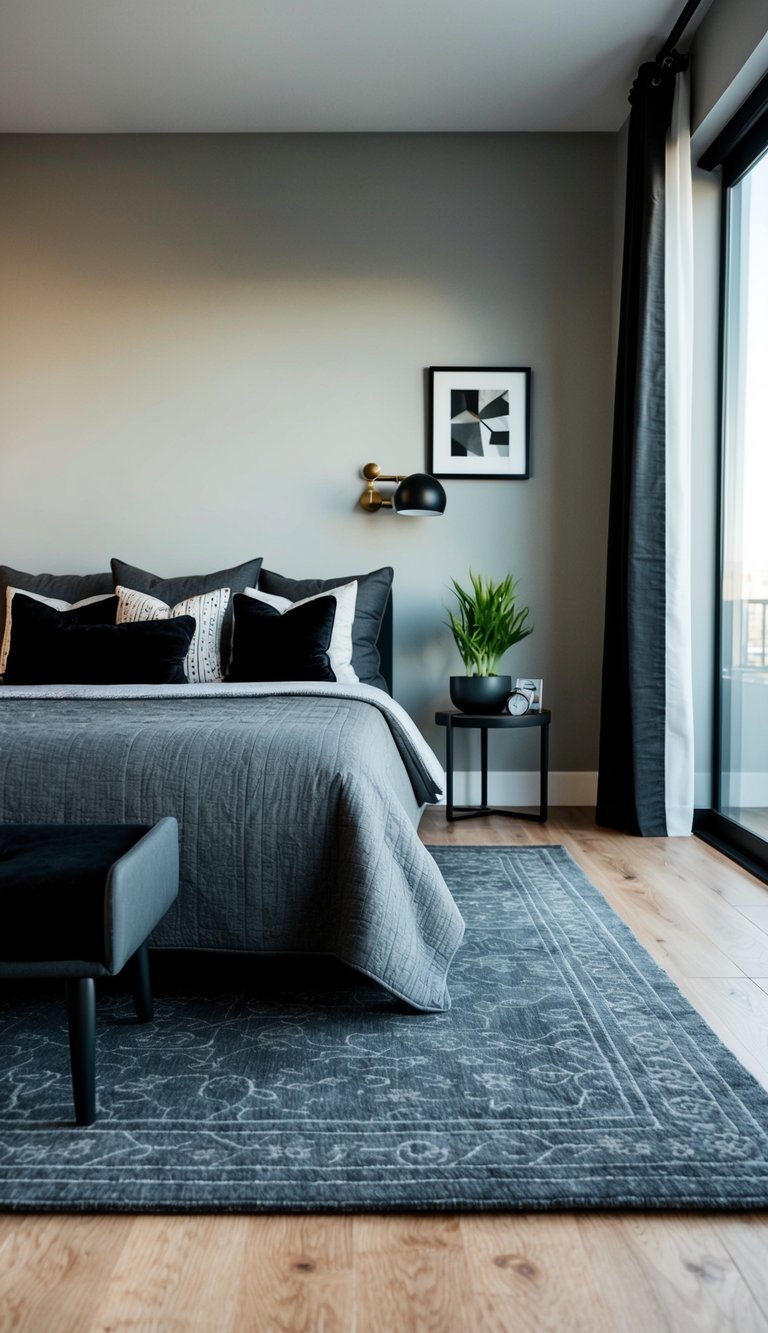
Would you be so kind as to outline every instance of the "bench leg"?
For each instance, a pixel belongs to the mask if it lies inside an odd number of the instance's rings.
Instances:
[[[95,984],[93,978],[67,978],[65,982],[73,1092],[77,1125],[85,1126],[94,1123],[96,1115],[95,1058]]]
[[[132,975],[134,1000],[138,1022],[143,1023],[153,1020],[154,1011],[150,980],[148,952],[146,941],[140,947],[129,961],[129,965]]]

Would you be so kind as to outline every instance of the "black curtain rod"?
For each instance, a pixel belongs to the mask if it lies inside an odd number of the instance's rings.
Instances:
[[[685,31],[702,0],[688,0],[674,25],[668,37],[656,56],[657,61],[663,60],[673,50]]]

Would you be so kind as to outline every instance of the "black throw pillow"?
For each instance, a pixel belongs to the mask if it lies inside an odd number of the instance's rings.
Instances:
[[[293,603],[354,581],[358,584],[352,635],[352,665],[361,682],[371,684],[388,691],[387,682],[381,672],[379,638],[388,602],[390,598],[394,572],[391,567],[383,567],[366,574],[352,574],[329,579],[294,579],[261,567],[257,586],[260,592],[285,597]]]
[[[232,658],[227,676],[229,681],[336,681],[328,653],[338,603],[333,596],[321,597],[281,613],[273,607],[244,594],[235,594],[234,599],[234,633]]]
[[[11,642],[4,679],[6,685],[79,684],[114,684],[187,683],[184,663],[196,626],[192,616],[177,617],[170,620],[122,624],[94,623],[99,609],[104,619],[104,602],[64,612],[57,611],[17,592],[14,597]]]
[[[73,607],[65,611],[59,611],[20,591],[16,591],[11,606],[11,632],[8,658],[3,680],[7,683],[22,683],[11,679],[8,671],[13,669],[12,656],[19,662],[25,661],[28,655],[26,644],[33,626],[55,625],[65,623],[71,626],[80,626],[102,624],[115,625],[119,602],[118,596],[108,596],[80,607]],[[18,645],[22,655],[21,659],[14,651],[14,645]],[[19,615],[19,631],[17,636],[16,611]]]
[[[7,595],[8,586],[20,590],[24,593],[35,593],[45,597],[73,603],[97,596],[113,594],[114,590],[113,578],[109,573],[80,575],[40,573],[32,574],[7,565],[0,565],[0,643],[4,638]]]

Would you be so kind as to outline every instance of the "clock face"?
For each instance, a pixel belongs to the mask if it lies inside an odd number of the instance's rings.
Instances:
[[[506,707],[509,713],[514,716],[521,716],[528,712],[530,705],[529,701],[526,695],[519,691],[514,691],[508,699]]]

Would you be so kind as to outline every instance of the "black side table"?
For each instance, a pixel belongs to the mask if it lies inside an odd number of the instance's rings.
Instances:
[[[488,814],[497,814],[546,822],[548,809],[548,745],[551,710],[542,710],[517,717],[509,714],[469,714],[455,711],[439,712],[435,714],[435,724],[446,727],[446,768],[447,772],[446,813],[448,821]],[[505,809],[493,809],[488,806],[488,731],[492,729],[513,730],[527,727],[539,727],[541,735],[540,764],[540,806],[538,815]],[[454,760],[453,731],[457,728],[473,728],[481,731],[481,805],[477,807],[455,807],[453,800]]]

